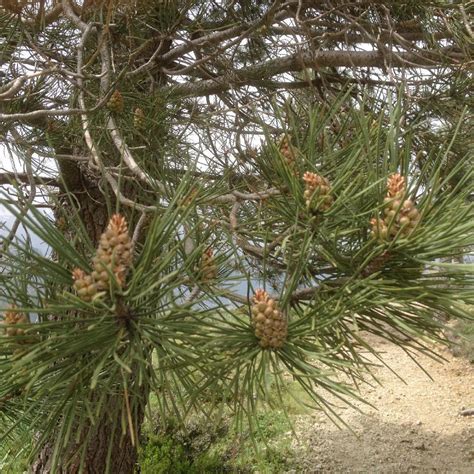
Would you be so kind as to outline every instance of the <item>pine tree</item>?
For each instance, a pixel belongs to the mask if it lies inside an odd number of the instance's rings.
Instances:
[[[446,2],[194,1],[104,0],[77,2],[66,1],[4,2],[0,15],[1,54],[0,133],[4,154],[17,168],[0,174],[1,203],[16,219],[3,239],[1,255],[0,400],[0,445],[18,446],[28,432],[32,443],[21,450],[29,456],[32,472],[133,472],[149,393],[158,395],[161,416],[182,416],[210,395],[231,406],[237,426],[245,417],[253,428],[256,409],[270,400],[269,377],[280,400],[285,373],[299,383],[315,406],[334,418],[327,393],[348,401],[358,393],[336,378],[341,371],[360,381],[371,375],[362,351],[374,351],[364,336],[372,333],[404,348],[411,355],[421,352],[437,357],[430,340],[444,343],[442,314],[469,319],[465,304],[473,304],[472,266],[447,262],[474,244],[472,197],[472,156],[469,150],[469,43],[472,39],[464,2]],[[48,247],[46,254],[31,244],[33,233]]]

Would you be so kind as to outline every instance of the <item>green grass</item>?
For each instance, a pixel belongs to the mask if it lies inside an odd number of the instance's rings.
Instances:
[[[284,397],[284,410],[273,410],[267,407],[259,411],[252,422],[259,427],[252,435],[248,422],[239,430],[232,425],[232,414],[227,408],[217,421],[196,413],[191,413],[182,426],[174,419],[161,420],[155,415],[158,401],[154,395],[150,400],[150,411],[153,415],[145,421],[143,433],[144,444],[140,451],[140,468],[142,473],[146,474],[171,472],[176,473],[211,473],[216,472],[249,473],[257,471],[264,473],[280,472],[295,466],[295,461],[292,457],[291,442],[293,438],[292,428],[287,418],[308,413],[309,409],[296,400],[307,401],[304,393],[298,390],[299,385],[289,382]],[[295,397],[289,396],[290,389]]]
[[[264,472],[280,472],[289,466],[291,459],[290,441],[292,437],[284,435],[291,429],[282,412],[267,412],[256,415],[261,429],[252,442],[248,432],[236,433],[230,426],[229,419],[223,419],[224,425],[217,427],[212,431],[207,423],[202,420],[200,429],[196,427],[196,420],[191,417],[192,427],[188,425],[173,432],[164,432],[154,435],[149,435],[145,444],[140,453],[140,469],[143,474],[188,473],[238,472],[243,473],[259,471]],[[223,436],[218,436],[218,431]]]

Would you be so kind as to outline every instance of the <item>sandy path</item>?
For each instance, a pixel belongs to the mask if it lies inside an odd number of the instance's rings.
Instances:
[[[376,373],[383,385],[372,388],[367,386],[362,389],[362,396],[377,408],[364,407],[363,415],[352,409],[342,409],[338,411],[359,436],[357,438],[347,430],[340,430],[322,415],[301,416],[296,423],[298,438],[294,443],[294,448],[298,454],[299,464],[293,472],[331,472],[384,473],[429,472],[474,474],[474,416],[460,416],[459,411],[465,408],[474,408],[474,366],[463,359],[454,357],[446,349],[441,352],[448,362],[440,364],[425,356],[419,356],[418,360],[431,376],[432,380],[400,349],[378,340],[377,347],[384,352],[384,359],[408,384],[404,384],[392,373],[384,367],[377,368]]]

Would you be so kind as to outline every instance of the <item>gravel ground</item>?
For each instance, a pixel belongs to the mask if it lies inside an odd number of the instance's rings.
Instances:
[[[339,429],[322,414],[299,416],[295,425],[297,436],[292,446],[298,463],[290,472],[299,473],[333,472],[340,473],[474,473],[474,416],[460,416],[461,409],[474,408],[474,365],[461,358],[455,358],[447,349],[441,349],[439,353],[448,361],[442,364],[424,356],[418,356],[417,360],[430,375],[431,379],[400,349],[383,341],[373,341],[382,353],[384,361],[404,379],[404,383],[386,367],[378,367],[375,372],[382,385],[361,387],[362,397],[374,406],[374,409],[358,403],[364,414],[350,408],[339,408],[338,413],[351,427],[355,434],[346,429]]]

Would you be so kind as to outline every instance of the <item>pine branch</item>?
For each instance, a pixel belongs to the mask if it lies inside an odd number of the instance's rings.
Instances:
[[[26,173],[4,172],[0,174],[0,185],[9,185],[30,184],[30,178]],[[62,184],[56,179],[49,177],[43,177],[34,175],[33,178],[33,182],[37,185],[47,186],[51,186],[59,188],[62,188]]]
[[[233,88],[260,84],[262,77],[268,78],[277,75],[290,72],[299,72],[307,68],[313,68],[317,70],[324,67],[371,68],[385,68],[387,64],[394,68],[409,67],[416,67],[428,69],[439,69],[447,66],[459,64],[463,57],[462,52],[447,48],[435,54],[430,50],[422,50],[418,53],[401,52],[386,54],[376,51],[361,52],[357,51],[352,52],[340,51],[315,51],[311,53],[300,53],[272,60],[247,68],[237,69],[212,79],[164,87],[161,92],[174,97],[201,96],[216,94]]]

